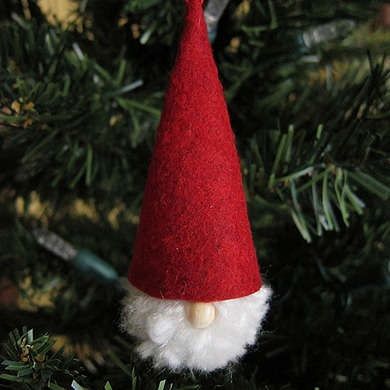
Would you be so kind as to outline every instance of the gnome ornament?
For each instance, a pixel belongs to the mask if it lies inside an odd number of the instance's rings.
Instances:
[[[155,366],[176,369],[187,368],[205,371],[212,371],[236,360],[245,353],[246,347],[254,343],[267,310],[271,291],[262,283],[249,223],[238,154],[221,85],[209,42],[202,7],[202,0],[186,0],[187,13],[177,58],[171,76],[146,184],[138,229],[129,274],[129,292],[124,302],[122,328],[139,340],[137,351],[141,357],[153,359]]]

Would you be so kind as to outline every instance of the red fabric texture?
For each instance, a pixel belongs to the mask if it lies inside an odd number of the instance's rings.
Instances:
[[[262,285],[250,228],[240,169],[240,163],[221,85],[209,42],[201,4],[202,0],[187,0],[187,15],[177,58],[171,76],[146,184],[140,218],[129,275],[130,282],[136,287],[151,296],[158,298],[205,302],[225,300],[247,296],[257,291]]]

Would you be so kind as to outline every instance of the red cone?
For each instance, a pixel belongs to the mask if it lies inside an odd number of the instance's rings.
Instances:
[[[237,298],[249,295],[260,289],[261,281],[248,218],[239,161],[222,88],[207,35],[201,0],[187,0],[187,16],[177,59],[173,70],[157,135],[157,139],[148,175],[133,256],[128,279],[136,287],[149,295],[157,298],[207,302]]]

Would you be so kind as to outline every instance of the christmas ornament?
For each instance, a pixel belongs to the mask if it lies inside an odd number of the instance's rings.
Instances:
[[[6,278],[2,277],[1,279],[0,277],[0,307],[5,306],[12,306],[16,305],[17,301],[18,301],[19,293],[18,289],[15,283],[14,283],[10,280]]]
[[[152,358],[156,367],[165,366],[173,369],[186,368],[208,371],[223,367],[243,355],[247,346],[253,344],[267,310],[271,290],[262,284],[248,219],[239,161],[227,109],[207,33],[201,0],[186,0],[187,12],[178,55],[171,77],[148,175],[129,275],[129,293],[125,299],[122,320],[122,328],[139,340],[137,351],[142,358]]]
[[[379,26],[383,27],[388,29],[390,26],[390,4],[386,3],[383,3],[380,8],[378,16],[378,22]]]

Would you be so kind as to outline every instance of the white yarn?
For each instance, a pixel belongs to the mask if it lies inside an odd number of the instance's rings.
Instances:
[[[247,346],[254,344],[269,305],[269,300],[272,294],[271,289],[265,285],[254,294],[241,298],[223,301],[215,302],[216,312],[216,317],[214,321],[209,327],[202,329],[195,329],[186,318],[184,301],[155,299],[130,285],[128,296],[124,300],[121,326],[123,330],[138,339],[138,345],[136,350],[143,359],[152,358],[156,367],[168,367],[174,370],[184,368],[206,371],[211,371],[223,367],[229,362],[234,362],[245,353]]]

